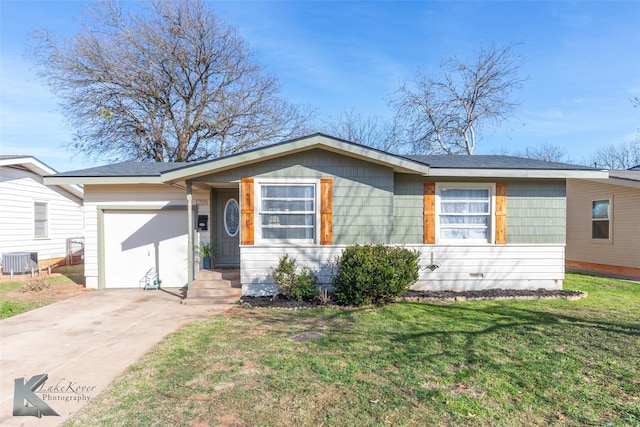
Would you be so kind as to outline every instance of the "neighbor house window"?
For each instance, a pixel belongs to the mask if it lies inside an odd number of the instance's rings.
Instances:
[[[437,207],[438,241],[443,242],[455,242],[464,241],[472,243],[491,243],[493,240],[491,231],[492,227],[492,196],[495,192],[495,187],[489,184],[476,186],[471,184],[461,185],[456,184],[446,185],[439,185]]]
[[[36,238],[44,238],[48,237],[48,207],[47,203],[35,202],[34,205],[34,234]]]
[[[609,198],[604,200],[596,200],[592,202],[592,239],[610,240],[610,231],[611,219],[610,215],[611,209]]]
[[[293,184],[287,183],[265,183],[260,185],[259,202],[259,235],[261,240],[312,242],[316,241],[317,218],[316,183],[308,183]]]

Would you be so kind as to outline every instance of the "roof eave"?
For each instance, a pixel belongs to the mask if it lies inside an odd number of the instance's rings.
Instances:
[[[0,159],[0,166],[21,166],[33,173],[43,177],[43,185],[50,185],[45,182],[47,175],[55,174],[57,171],[50,167],[33,156],[22,156],[18,157],[13,157],[4,159]],[[84,199],[84,192],[82,188],[75,183],[62,183],[60,184],[49,184],[60,186],[63,190],[80,199]]]
[[[21,157],[13,157],[2,159],[0,159],[0,166],[21,166],[27,169],[33,173],[37,174],[41,176],[51,175],[57,173],[57,171],[40,161],[36,158],[32,156],[25,156]]]
[[[107,177],[83,176],[73,177],[61,176],[49,176],[44,178],[45,185],[69,185],[73,184],[84,185],[98,185],[121,184],[161,184],[163,183],[160,176],[129,176]]]
[[[481,178],[525,178],[548,179],[566,179],[570,178],[581,179],[587,179],[608,178],[608,171],[590,170],[556,170],[548,169],[544,170],[534,169],[474,169],[452,168],[431,168],[430,176],[435,177],[458,177]]]
[[[623,179],[623,178],[610,177],[607,179],[587,179],[588,181],[595,182],[601,184],[613,185],[625,187],[636,188],[640,189],[640,181],[636,180]]]

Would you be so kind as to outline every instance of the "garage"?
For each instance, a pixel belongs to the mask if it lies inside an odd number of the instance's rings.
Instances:
[[[152,270],[156,271],[163,287],[182,287],[188,283],[187,259],[188,237],[187,213],[186,209],[138,210],[105,210],[103,226],[104,270],[104,288],[137,288],[143,286],[145,275]]]

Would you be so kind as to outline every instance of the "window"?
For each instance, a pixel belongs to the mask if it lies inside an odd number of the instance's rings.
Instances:
[[[492,196],[495,192],[493,185],[487,185],[477,186],[469,184],[463,185],[456,185],[446,184],[439,186],[437,208],[438,222],[438,235],[439,241],[458,241],[463,240],[468,242],[483,243],[490,243],[494,240],[491,232],[492,226]]]
[[[260,185],[259,218],[259,235],[261,240],[286,241],[303,241],[312,242],[316,240],[317,219],[316,184],[312,183],[291,184],[267,183]]]
[[[240,218],[240,213],[239,206],[237,200],[233,199],[229,199],[226,204],[224,210],[224,224],[225,230],[228,236],[234,237],[238,234]]]
[[[610,240],[610,202],[609,198],[604,200],[596,200],[592,202],[592,239]]]
[[[47,203],[35,202],[34,205],[34,236],[37,238],[44,238],[48,237],[48,208]]]

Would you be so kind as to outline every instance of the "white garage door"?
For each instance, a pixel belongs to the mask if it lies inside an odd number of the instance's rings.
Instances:
[[[105,288],[134,288],[140,286],[140,281],[150,269],[157,269],[162,287],[180,287],[187,284],[187,249],[188,245],[187,226],[187,210],[164,211],[104,211]]]

